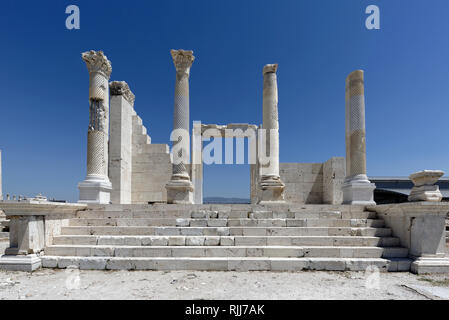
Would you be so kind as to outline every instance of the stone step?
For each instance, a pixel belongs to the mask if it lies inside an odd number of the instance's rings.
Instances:
[[[167,246],[171,243],[185,244],[194,241],[197,243],[212,246],[224,245],[225,246],[235,246],[257,244],[272,246],[365,246],[395,247],[400,245],[399,239],[394,237],[330,236],[268,236],[264,237],[238,236],[196,236],[187,237],[191,240],[177,236],[128,236],[74,235],[66,235],[64,236],[55,236],[53,239],[53,244],[58,245],[120,245],[143,246]]]
[[[9,232],[0,232],[0,238],[9,238]]]
[[[52,256],[76,256],[93,257],[97,256],[122,257],[306,257],[361,258],[400,258],[408,256],[408,249],[397,247],[387,247],[383,248],[377,247],[355,247],[317,246],[311,247],[289,246],[242,246],[238,247],[232,246],[152,246],[148,247],[138,246],[83,246],[56,245],[45,248],[45,255]]]
[[[290,271],[313,270],[342,271],[364,271],[369,267],[376,267],[380,272],[393,271],[410,271],[411,260],[404,258],[391,259],[375,258],[295,258],[261,257],[224,257],[204,258],[180,257],[172,258],[168,257],[134,258],[104,257],[42,256],[42,266],[52,268],[61,268],[74,267],[82,269],[99,270],[184,270],[207,271]]]
[[[391,236],[391,229],[387,228],[380,228],[362,227],[358,228],[342,227],[147,227],[125,226],[69,226],[61,228],[61,235],[151,235],[174,236],[178,235],[185,236],[236,236],[240,235],[245,236],[339,236],[351,235],[354,236]]]
[[[218,218],[214,219],[168,218],[123,218],[95,219],[92,218],[88,219],[71,219],[69,225],[72,226],[175,226],[184,227],[188,226],[193,227],[230,227],[234,226],[267,227],[385,227],[384,221],[380,219],[313,219],[311,218],[301,219],[222,219]]]
[[[77,212],[77,217],[86,219],[95,218],[101,219],[118,218],[183,218],[206,219],[210,218],[231,219],[305,219],[309,218],[322,219],[377,219],[376,212],[348,212],[348,213],[336,211],[308,212],[290,212],[286,211],[272,212],[261,211],[257,212],[252,212],[247,210],[235,211],[212,211],[208,212],[181,210],[173,210],[167,209],[167,211],[116,211],[88,210]]]

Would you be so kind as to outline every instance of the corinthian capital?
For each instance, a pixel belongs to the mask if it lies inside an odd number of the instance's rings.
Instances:
[[[193,51],[188,51],[180,49],[181,50],[171,50],[171,53],[176,70],[178,74],[184,74],[189,75],[190,69],[191,66],[195,58],[193,55]]]
[[[112,71],[111,62],[107,58],[102,51],[94,51],[92,50],[82,53],[82,58],[85,62],[87,66],[89,73],[100,73],[104,75],[108,80]]]
[[[131,104],[129,105],[134,106],[135,96],[130,89],[128,85],[125,81],[113,81],[109,83],[110,90],[110,94],[113,96],[122,96]]]
[[[278,64],[268,64],[264,66],[263,70],[263,74],[270,73],[276,73],[278,66]]]

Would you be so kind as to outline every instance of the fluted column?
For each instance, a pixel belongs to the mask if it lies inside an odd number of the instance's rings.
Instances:
[[[110,194],[112,187],[108,177],[108,143],[109,121],[109,86],[108,82],[112,71],[111,63],[103,53],[102,51],[89,51],[82,53],[82,57],[88,69],[90,82],[89,85],[89,118],[87,150],[87,175],[85,180],[79,184],[80,196],[79,202],[86,203],[110,203]]]
[[[265,139],[260,139],[261,143],[265,140],[265,147],[258,150],[264,154],[261,156],[265,157],[267,153],[269,162],[260,161],[260,176],[259,187],[260,191],[259,202],[284,202],[284,184],[281,180],[279,174],[279,132],[278,109],[278,98],[277,77],[276,73],[278,64],[268,64],[263,69],[263,129],[262,133]]]
[[[175,94],[174,105],[173,131],[171,135],[172,147],[172,152],[173,170],[171,179],[166,186],[167,192],[167,203],[193,203],[193,187],[187,167],[190,162],[189,156],[190,152],[189,113],[189,78],[191,66],[194,60],[193,51],[175,50],[170,50],[176,70]]]
[[[373,198],[373,192],[376,186],[368,180],[366,169],[366,142],[365,119],[364,75],[363,70],[357,70],[348,75],[346,82],[346,90],[345,94],[346,106],[346,178],[343,187],[343,203],[348,204],[375,204]]]

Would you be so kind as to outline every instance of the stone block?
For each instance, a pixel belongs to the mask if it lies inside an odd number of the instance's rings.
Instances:
[[[80,258],[79,261],[79,268],[82,270],[104,270],[106,267],[107,259],[105,258],[99,258],[95,257],[95,258],[90,257],[88,258]]]
[[[186,237],[186,246],[204,246],[205,242],[205,237],[202,237],[194,236],[192,237]]]
[[[116,258],[112,259],[109,259],[106,264],[106,267],[104,267],[108,270],[133,270],[135,269],[135,265],[133,263],[131,259],[127,258],[122,259]]]
[[[220,239],[220,246],[234,246],[235,244],[235,238],[231,236],[221,236]]]
[[[171,246],[184,246],[186,242],[186,237],[180,236],[179,237],[175,236],[172,236],[168,238],[168,245]]]
[[[207,236],[209,237],[205,237],[204,245],[207,246],[216,246],[220,245],[220,237],[218,236]]]

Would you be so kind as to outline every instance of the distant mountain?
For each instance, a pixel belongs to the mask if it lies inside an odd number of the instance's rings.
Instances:
[[[206,204],[248,204],[250,203],[250,199],[244,198],[236,198],[216,197],[204,197],[203,199],[203,203]]]

